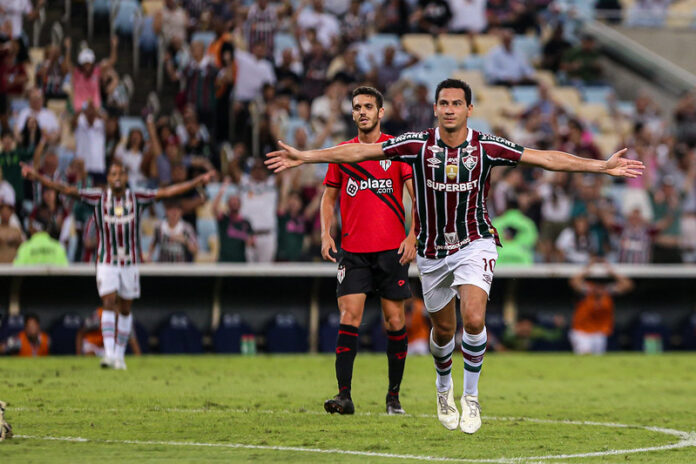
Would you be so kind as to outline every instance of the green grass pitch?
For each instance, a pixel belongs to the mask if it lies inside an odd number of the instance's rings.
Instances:
[[[323,411],[323,401],[335,393],[334,356],[222,356],[178,357],[150,356],[128,359],[128,372],[101,371],[95,358],[0,359],[0,398],[10,404],[6,414],[18,437],[0,444],[0,462],[317,462],[382,463],[436,461],[442,462],[555,463],[696,463],[696,354],[669,354],[653,356],[638,354],[614,354],[603,357],[575,357],[569,354],[487,354],[480,385],[480,398],[484,417],[482,430],[472,436],[444,429],[435,418],[434,371],[431,358],[409,356],[400,400],[409,416],[399,417],[383,415],[387,380],[385,355],[359,354],[353,380],[354,416],[330,416]],[[453,372],[457,398],[462,390],[462,360],[456,357]],[[652,451],[612,454],[612,450],[647,449]],[[67,437],[81,440],[48,440]]]

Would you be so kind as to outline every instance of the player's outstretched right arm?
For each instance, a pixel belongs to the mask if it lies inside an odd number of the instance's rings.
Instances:
[[[60,182],[55,181],[45,176],[40,174],[31,166],[21,162],[21,168],[23,177],[40,182],[45,187],[56,190],[59,193],[73,197],[80,197],[79,192],[77,187]]]
[[[311,150],[301,151],[280,141],[279,144],[282,149],[267,154],[266,166],[276,173],[298,166],[305,163],[321,163],[325,162],[342,163],[353,163],[373,159],[386,159],[381,143],[367,144],[346,144],[318,150]]]

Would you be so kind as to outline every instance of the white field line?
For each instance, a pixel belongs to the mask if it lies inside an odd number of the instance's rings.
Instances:
[[[77,437],[63,437],[16,435],[17,438],[58,441],[112,444],[125,444],[171,446],[182,446],[283,451],[361,456],[436,462],[482,463],[499,464],[529,463],[552,460],[607,456],[651,452],[690,447],[696,447],[696,433],[658,427],[588,421],[580,421],[506,417],[492,417],[483,416],[484,420],[497,421],[522,421],[534,423],[576,425],[581,426],[594,426],[641,429],[653,432],[679,437],[679,442],[660,446],[581,453],[542,456],[484,459],[474,459],[411,455],[332,449],[242,444],[238,443],[211,443],[163,441],[115,440],[96,440]],[[204,409],[154,408],[138,412],[204,413],[214,412],[241,413],[255,412],[265,414],[308,414],[322,415],[326,414],[318,411],[309,411],[234,409]],[[13,408],[11,410],[29,412],[46,411],[46,408]],[[85,408],[56,408],[55,411],[89,411]],[[381,416],[385,413],[374,414],[369,412],[355,414],[362,416]],[[435,415],[421,414],[410,417],[435,418]],[[98,412],[116,412],[124,409],[101,410]]]

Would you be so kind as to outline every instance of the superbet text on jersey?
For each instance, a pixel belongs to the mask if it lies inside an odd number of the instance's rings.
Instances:
[[[367,161],[351,164],[330,164],[324,182],[325,186],[340,189],[339,197],[342,225],[341,247],[345,250],[354,253],[368,253],[398,249],[405,236],[405,213],[403,205],[403,183],[412,177],[411,168],[408,164],[389,160],[381,161]],[[377,142],[385,142],[392,137],[383,133]],[[357,137],[344,143],[360,143]]]
[[[485,134],[469,129],[466,141],[458,147],[449,147],[440,139],[439,128],[407,133],[383,143],[383,150],[388,159],[398,160],[410,163],[413,168],[413,174],[417,208],[416,228],[419,255],[428,258],[441,258],[454,253],[478,238],[493,237],[500,246],[498,235],[490,220],[486,206],[486,199],[490,185],[490,172],[494,166],[516,166],[524,148],[503,138]]]

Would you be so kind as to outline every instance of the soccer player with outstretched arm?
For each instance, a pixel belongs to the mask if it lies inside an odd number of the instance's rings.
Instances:
[[[337,290],[340,324],[337,340],[335,368],[339,391],[337,395],[324,403],[325,410],[330,413],[353,414],[354,408],[351,393],[353,366],[358,346],[359,331],[367,295],[373,293],[379,295],[388,338],[387,349],[389,383],[386,398],[386,412],[391,415],[405,413],[398,398],[405,365],[408,345],[405,326],[404,300],[411,296],[408,280],[408,265],[415,256],[416,237],[413,228],[405,238],[405,212],[403,204],[403,189],[405,185],[413,199],[412,170],[408,163],[370,160],[353,164],[330,164],[324,182],[326,187],[321,200],[322,253],[324,259],[335,262],[338,254]],[[352,117],[358,128],[358,137],[343,143],[360,144],[384,142],[393,137],[382,132],[380,121],[384,114],[383,95],[373,87],[357,87],[352,94]],[[331,235],[335,205],[339,199],[342,226],[341,237],[341,250],[337,252],[335,241]]]
[[[107,173],[107,187],[103,189],[82,189],[60,182],[54,181],[40,174],[29,165],[22,165],[22,174],[26,178],[40,182],[45,187],[54,189],[62,194],[76,198],[93,207],[98,239],[96,275],[98,292],[102,300],[101,328],[104,341],[104,356],[101,361],[101,366],[121,370],[127,369],[124,358],[127,343],[129,339],[132,325],[131,302],[140,297],[140,279],[138,265],[141,260],[140,227],[141,213],[142,208],[157,200],[176,196],[210,181],[215,172],[211,171],[189,181],[153,190],[132,190],[127,187],[127,171],[119,161],[114,161],[110,166]],[[115,319],[118,311],[118,323]]]
[[[473,434],[481,427],[481,414],[478,393],[478,382],[486,349],[485,311],[497,257],[498,233],[491,223],[486,206],[491,169],[497,166],[515,166],[519,163],[554,171],[583,172],[633,178],[642,175],[644,166],[641,162],[624,158],[626,148],[613,154],[608,160],[591,160],[558,151],[525,148],[500,137],[484,134],[467,127],[467,120],[473,111],[471,87],[457,79],[448,79],[438,84],[433,108],[438,121],[437,127],[420,132],[407,133],[380,144],[348,144],[321,150],[299,151],[281,142],[282,150],[267,154],[266,166],[277,172],[306,163],[330,162],[337,163],[353,163],[365,160],[391,159],[408,162],[412,165],[417,208],[416,227],[418,255],[417,262],[423,287],[424,301],[432,322],[430,346],[436,368],[437,410],[439,421],[450,431],[459,427],[465,433]],[[461,303],[460,310],[464,326],[461,347],[464,360],[464,393],[461,399],[461,418],[454,399],[451,369],[456,327],[455,296],[459,296]]]

